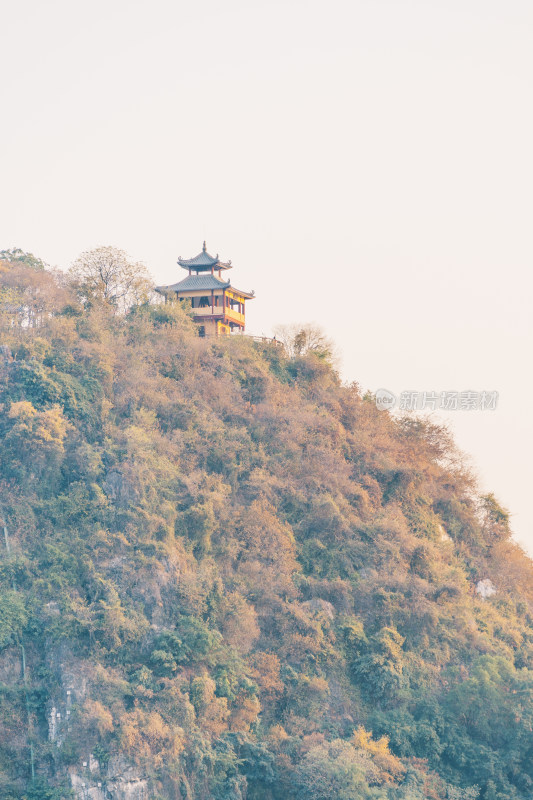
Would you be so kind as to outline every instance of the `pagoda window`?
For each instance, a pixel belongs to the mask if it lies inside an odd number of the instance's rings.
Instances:
[[[210,298],[206,296],[204,296],[200,298],[199,306],[200,308],[209,307],[210,305]]]

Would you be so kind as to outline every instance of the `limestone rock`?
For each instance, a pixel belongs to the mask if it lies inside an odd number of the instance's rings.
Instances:
[[[493,583],[490,579],[486,578],[487,579],[480,580],[476,585],[476,593],[480,595],[482,599],[485,599],[492,596],[497,593],[497,589]]]
[[[120,507],[126,507],[138,500],[138,492],[129,479],[121,472],[117,470],[111,470],[106,477],[103,488],[108,497]]]
[[[329,602],[320,598],[313,598],[310,600],[302,602],[302,607],[312,612],[320,612],[326,615],[330,620],[334,619],[335,613],[334,605]]]

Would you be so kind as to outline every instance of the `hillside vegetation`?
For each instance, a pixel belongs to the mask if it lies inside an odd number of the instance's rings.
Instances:
[[[8,800],[63,800],[73,789],[80,798],[123,800],[439,800],[524,800],[533,796],[533,587],[531,563],[510,537],[508,518],[493,496],[481,497],[445,429],[416,418],[397,419],[382,411],[354,385],[344,385],[323,350],[297,354],[242,338],[202,340],[184,307],[143,303],[120,315],[111,303],[81,302],[74,289],[39,263],[13,258],[0,264],[0,515],[5,525],[0,562],[0,796]],[[497,591],[484,598],[475,587],[488,579]]]

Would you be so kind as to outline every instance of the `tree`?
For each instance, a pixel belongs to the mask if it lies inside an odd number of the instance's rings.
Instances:
[[[394,626],[382,628],[370,638],[367,652],[361,657],[354,660],[352,669],[355,677],[362,681],[370,695],[377,700],[386,700],[395,695],[403,683],[403,664],[404,656],[402,648],[404,640]]]
[[[41,259],[35,256],[31,253],[28,253],[19,248],[12,248],[0,251],[0,260],[12,264],[23,265],[38,270],[43,270],[47,268],[46,263]]]
[[[27,623],[28,617],[23,598],[16,590],[5,590],[0,593],[0,648],[3,648],[18,640],[23,629]]]
[[[481,511],[483,519],[483,531],[486,542],[490,545],[507,539],[511,537],[510,520],[510,515],[508,511],[500,506],[493,493],[489,493],[481,498]]]
[[[41,261],[32,255],[19,250],[0,252],[0,327],[6,329],[21,328],[36,328],[67,305],[71,300],[68,290],[64,285],[64,275],[57,270],[47,270]]]
[[[333,798],[340,800],[365,800],[384,796],[380,792],[372,790],[368,784],[365,773],[372,765],[364,754],[354,748],[350,743],[338,739],[331,742],[318,745],[309,751],[293,774],[293,783],[297,800],[329,800]]]
[[[65,453],[65,440],[70,426],[58,404],[39,412],[29,401],[13,402],[3,421],[2,430],[2,445],[0,449],[0,457],[5,464],[10,464],[11,476],[20,481],[26,480],[31,483],[36,480],[40,481],[41,486],[50,488],[59,476],[59,468]],[[4,465],[4,474],[9,474],[8,470]]]
[[[110,246],[106,246],[83,252],[74,263],[69,271],[69,277],[83,303],[91,305],[104,303],[124,313],[132,306],[148,301],[153,287],[153,283],[147,269],[141,262],[132,262],[124,251]]]
[[[321,359],[327,361],[331,362],[335,360],[334,344],[325,334],[321,327],[315,323],[297,324],[287,325],[279,325],[274,328],[275,337],[283,343],[288,355],[292,358],[297,357],[301,357],[311,352]]]

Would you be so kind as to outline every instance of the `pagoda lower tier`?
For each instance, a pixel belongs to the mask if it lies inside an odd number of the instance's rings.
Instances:
[[[195,322],[200,326],[200,335],[219,335],[230,334],[233,330],[245,331],[245,301],[254,298],[254,294],[242,291],[232,286],[230,281],[225,281],[212,273],[208,274],[189,275],[181,281],[173,285],[156,287],[156,291],[164,295],[167,300],[190,301]]]

